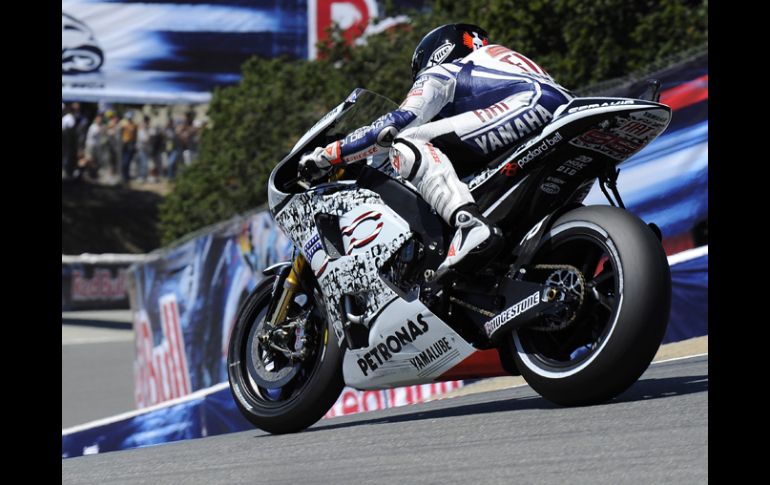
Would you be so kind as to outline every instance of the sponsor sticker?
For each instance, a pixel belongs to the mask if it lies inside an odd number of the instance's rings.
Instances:
[[[446,336],[434,342],[430,346],[415,357],[409,360],[410,364],[417,370],[420,370],[443,355],[452,350],[452,346]]]
[[[580,155],[572,159],[568,160],[556,169],[556,172],[571,176],[575,175],[589,164],[594,160],[590,157],[585,155]]]
[[[630,100],[622,100],[596,103],[570,108],[567,113],[570,114],[586,110],[591,109],[610,106],[634,104],[634,101],[629,99]]]
[[[540,294],[538,290],[524,299],[518,302],[502,312],[491,320],[485,323],[484,326],[487,335],[490,336],[502,325],[514,319],[526,311],[540,303]]]
[[[473,139],[485,155],[498,149],[512,144],[545,126],[553,117],[552,113],[539,104],[514,116],[508,121]],[[485,109],[472,111],[483,123],[500,117],[510,110],[509,106],[504,101]]]
[[[418,314],[416,318],[416,322],[409,320],[397,330],[383,338],[380,342],[373,345],[370,351],[364,354],[356,361],[364,376],[368,376],[370,371],[376,371],[383,363],[388,361],[396,354],[400,353],[405,346],[415,341],[420,336],[429,331],[429,327],[428,323],[422,315]]]
[[[541,185],[541,190],[546,193],[553,195],[559,193],[560,189],[559,185],[552,183],[548,182]]]
[[[362,214],[352,221],[350,225],[341,228],[342,232],[343,238],[348,240],[346,254],[349,255],[356,249],[366,246],[375,240],[380,233],[384,226],[384,222],[381,221],[382,213],[375,211],[369,211]],[[377,221],[375,225],[363,225],[367,221]]]
[[[522,168],[528,163],[539,156],[546,152],[548,148],[553,146],[557,143],[562,140],[562,136],[558,131],[550,138],[545,139],[542,143],[531,149],[518,161],[518,165]]]
[[[305,245],[303,249],[307,260],[311,261],[318,250],[322,248],[320,237],[319,233],[315,233]]]
[[[582,135],[571,140],[569,143],[575,146],[587,149],[604,154],[616,160],[623,160],[640,149],[647,141],[639,142],[624,138],[615,134],[606,132],[600,129],[594,129]]]
[[[450,42],[446,42],[433,51],[429,59],[428,67],[434,66],[442,63],[449,55],[456,45]]]

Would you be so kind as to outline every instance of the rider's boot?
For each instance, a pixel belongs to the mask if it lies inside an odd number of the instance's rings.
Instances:
[[[481,215],[477,205],[473,203],[464,205],[456,210],[452,218],[456,231],[449,247],[446,259],[437,269],[436,278],[439,279],[451,269],[462,274],[470,274],[484,266],[501,250],[504,243],[501,230]]]

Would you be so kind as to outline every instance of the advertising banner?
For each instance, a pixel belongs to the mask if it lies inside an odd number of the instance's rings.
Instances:
[[[670,257],[672,285],[672,303],[669,321],[663,343],[675,342],[701,336],[708,335],[708,246],[704,246]]]
[[[181,399],[143,411],[128,413],[62,431],[62,458],[101,453],[182,440],[255,429],[243,416],[236,406],[227,383],[223,383]],[[462,381],[417,385],[380,391],[359,391],[346,387],[337,402],[323,418],[328,418],[414,404],[432,399],[462,386]]]
[[[140,408],[177,398],[227,380],[225,362],[229,337],[239,305],[262,278],[262,270],[272,264],[289,259],[292,247],[291,242],[273,225],[269,212],[259,212],[230,220],[184,243],[157,254],[151,261],[131,267],[127,277],[134,320],[136,355],[134,367],[136,405]]]
[[[326,31],[333,22],[342,27],[345,37],[351,40],[361,35],[379,11],[375,0],[214,0],[199,2],[180,0],[62,0],[62,96],[64,101],[147,103],[201,103],[209,101],[214,87],[237,83],[241,75],[241,65],[250,57],[303,59],[316,57],[316,43],[326,38]]]
[[[116,309],[129,309],[129,300],[125,285],[125,277],[126,271],[131,264],[145,260],[143,255],[121,254],[105,254],[99,255],[62,256],[62,311]]]
[[[660,102],[672,107],[672,120],[665,132],[637,155],[619,165],[618,189],[627,208],[645,221],[657,224],[661,229],[665,240],[691,232],[696,225],[708,220],[708,54],[704,54],[647,77],[659,79],[662,83]],[[625,84],[604,92],[603,96],[637,97],[645,90],[645,81],[636,81]],[[584,201],[585,205],[608,204],[597,182]]]
[[[125,309],[129,308],[128,296],[125,290],[124,281],[125,271],[129,264],[117,265],[104,265],[62,264],[62,311],[102,309]]]

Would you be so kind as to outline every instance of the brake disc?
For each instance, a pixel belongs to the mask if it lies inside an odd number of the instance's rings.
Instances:
[[[285,354],[284,349],[271,347],[273,333],[282,329],[271,330],[266,342],[261,340],[265,323],[264,319],[252,332],[247,343],[249,350],[247,355],[249,374],[256,384],[262,387],[270,389],[280,388],[292,380],[300,370],[301,362],[289,359]]]

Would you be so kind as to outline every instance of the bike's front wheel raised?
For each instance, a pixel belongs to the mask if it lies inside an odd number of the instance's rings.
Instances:
[[[320,294],[314,289],[295,288],[286,306],[285,316],[278,322],[268,323],[268,315],[273,307],[270,302],[281,294],[281,285],[276,285],[276,275],[262,281],[241,307],[231,335],[228,356],[228,375],[231,391],[238,407],[245,417],[258,428],[277,434],[301,431],[322,418],[335,402],[344,386],[341,370],[342,353],[321,301]]]
[[[669,266],[661,244],[651,229],[635,216],[619,208],[604,206],[589,206],[570,211],[559,218],[545,237],[533,261],[533,267],[540,280],[579,302],[576,311],[559,320],[555,319],[534,328],[521,328],[513,332],[508,343],[518,369],[529,385],[548,400],[563,405],[583,405],[600,403],[618,395],[634,383],[650,364],[664,336],[669,316],[671,296],[671,280]]]

